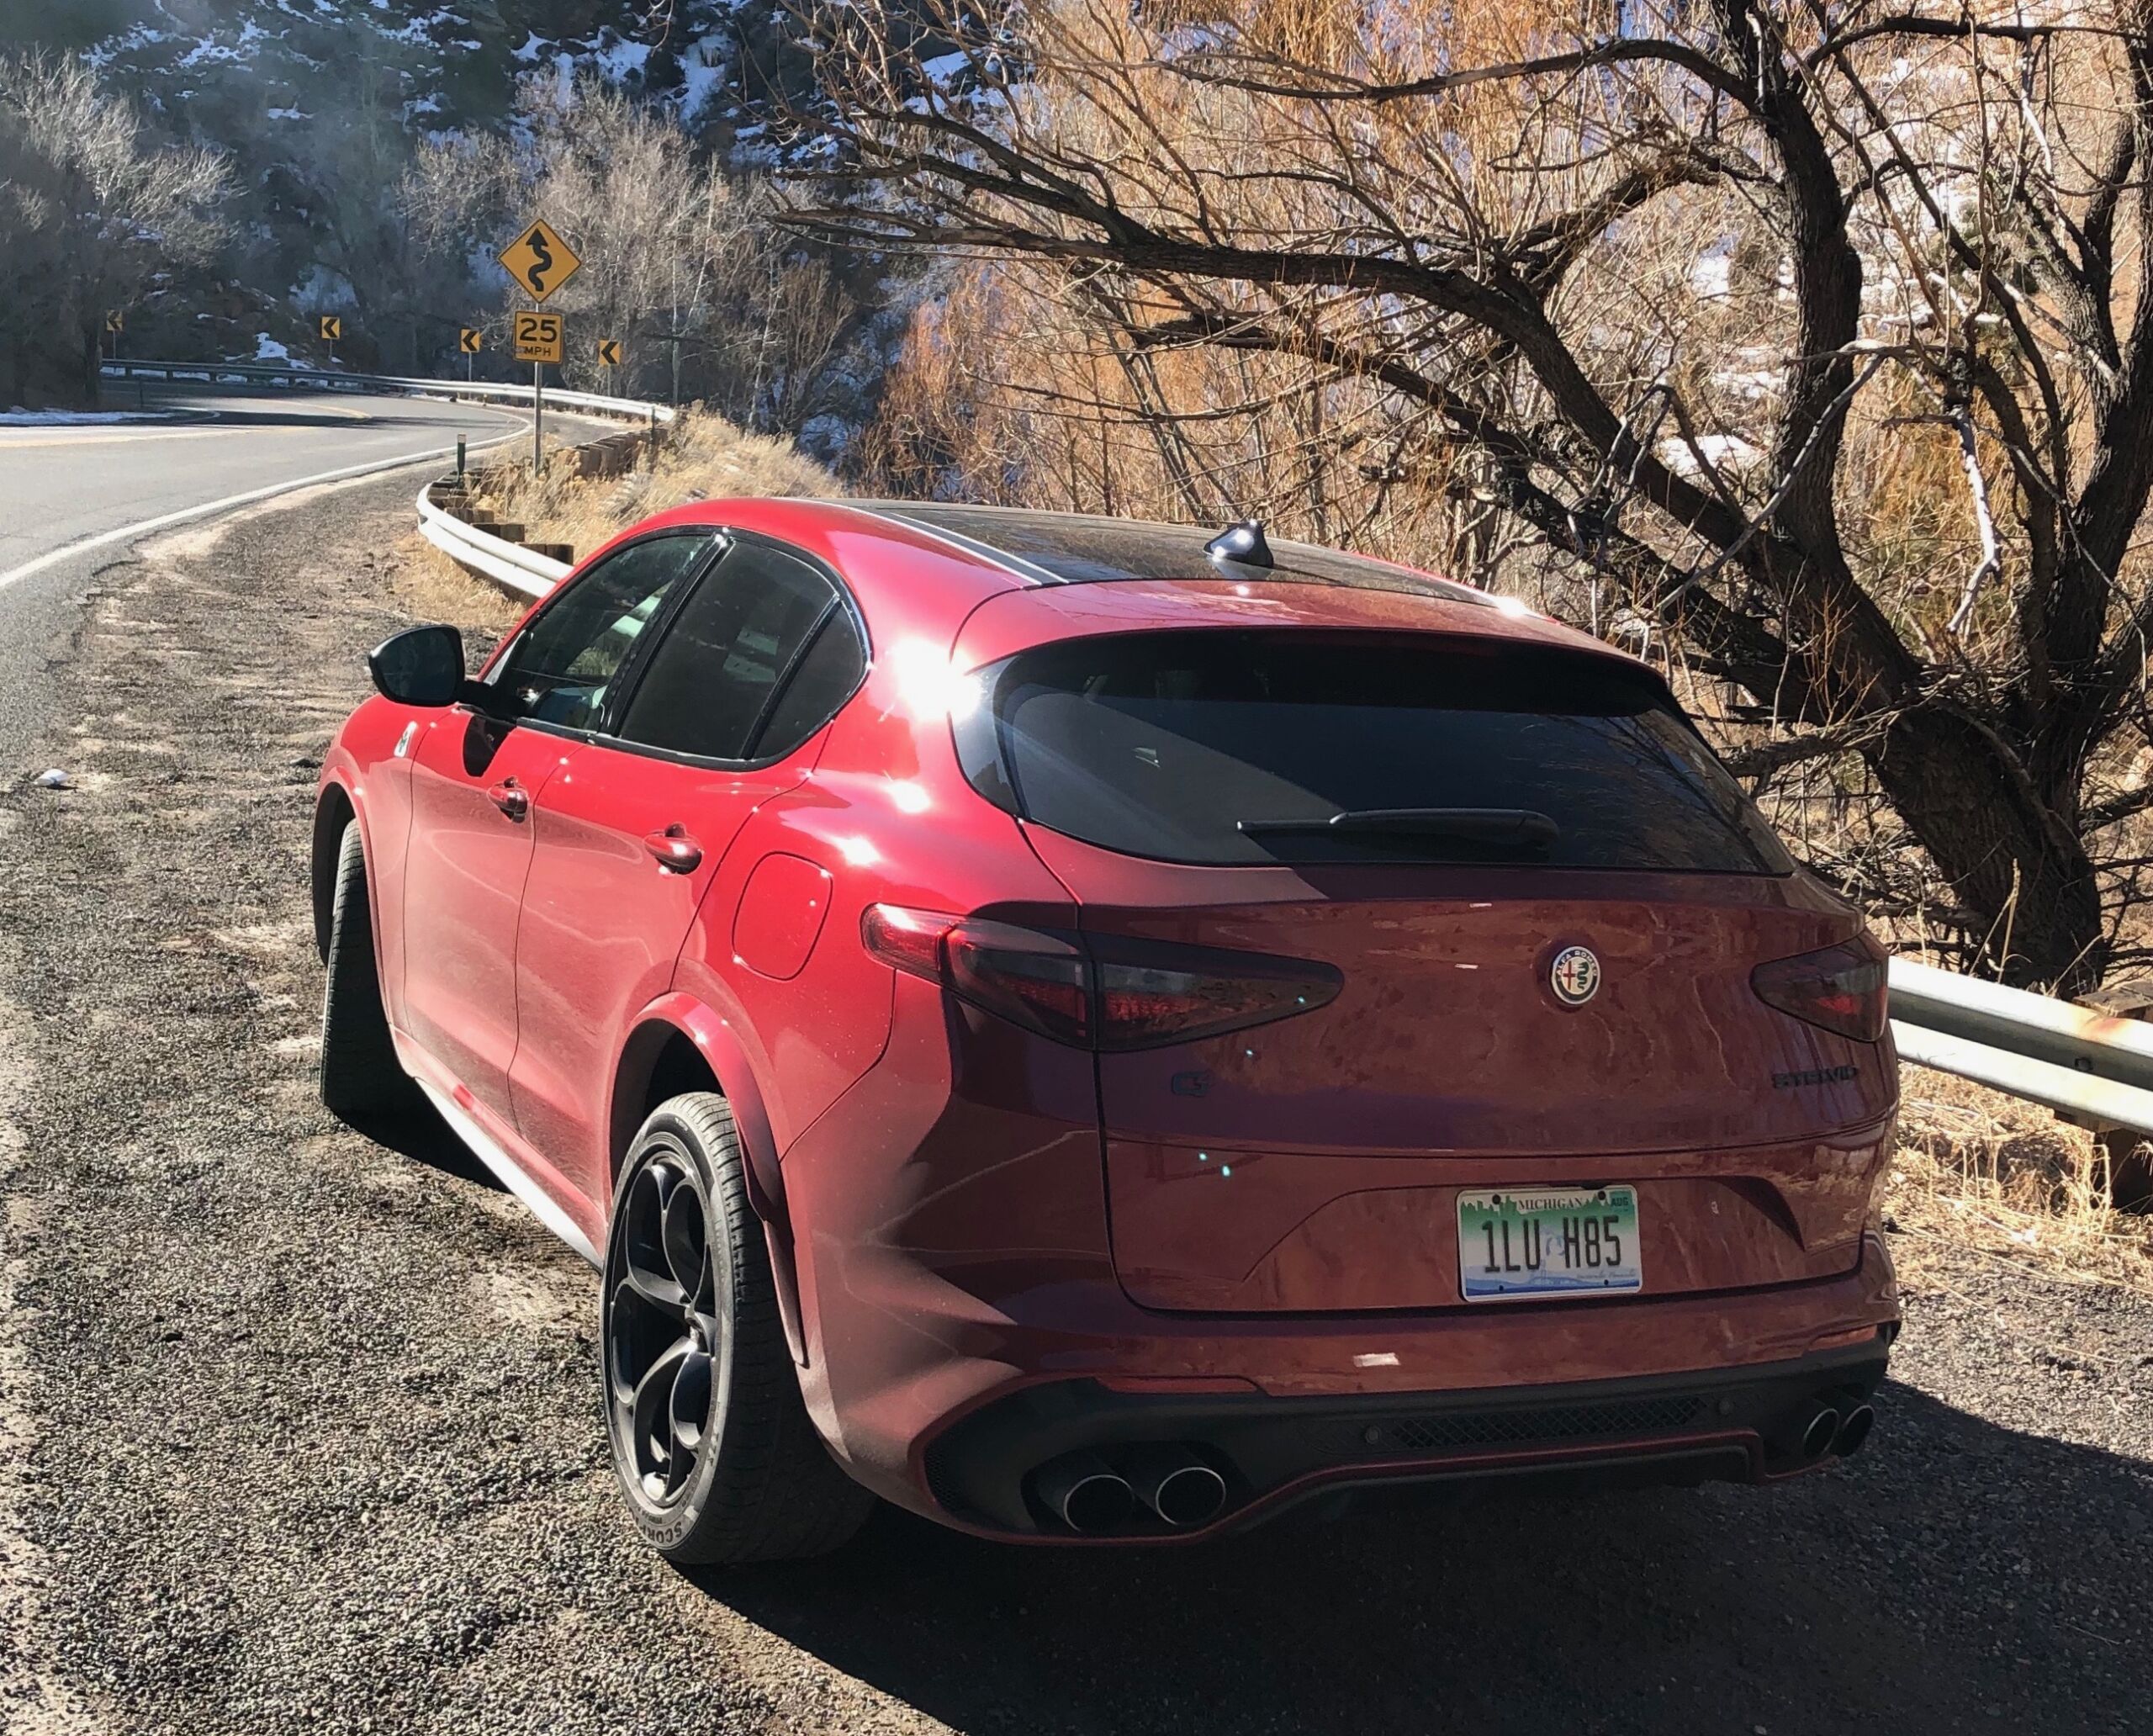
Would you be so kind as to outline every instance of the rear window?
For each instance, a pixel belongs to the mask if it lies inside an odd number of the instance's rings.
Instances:
[[[1018,654],[983,672],[987,702],[958,724],[958,749],[976,788],[1013,812],[1080,839],[1140,858],[1198,864],[1353,861],[1516,862],[1578,868],[1785,874],[1794,865],[1769,828],[1652,676],[1594,656],[1470,641],[1416,642],[1355,635],[1208,631],[1072,639]]]

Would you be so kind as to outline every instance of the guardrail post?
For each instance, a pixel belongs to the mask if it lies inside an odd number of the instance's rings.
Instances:
[[[467,467],[467,441],[460,437],[457,442],[456,454],[456,473],[460,485],[464,482]]]

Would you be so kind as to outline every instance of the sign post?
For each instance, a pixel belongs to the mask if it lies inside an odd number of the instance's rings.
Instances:
[[[544,366],[548,363],[561,365],[565,355],[564,321],[559,315],[528,311],[517,313],[513,319],[514,355],[518,361],[530,361],[534,366],[534,468],[542,474],[545,464],[542,442],[542,394]]]
[[[623,357],[622,346],[620,340],[613,338],[603,338],[599,341],[597,347],[597,357],[600,364],[610,369],[618,369],[622,363]]]
[[[500,263],[515,282],[541,305],[580,269],[581,257],[542,218],[532,222],[499,256]],[[548,361],[559,366],[565,357],[561,317],[526,311],[515,315],[515,354],[517,359],[532,361],[534,369],[534,473],[543,474],[542,417],[543,367]]]
[[[332,362],[336,360],[336,346],[342,336],[341,320],[339,315],[321,315],[319,321],[320,337],[328,347],[329,357]]]
[[[111,360],[119,360],[120,339],[124,331],[125,318],[124,311],[115,310],[107,313],[104,321],[104,330],[112,337]]]
[[[459,347],[467,358],[467,383],[475,381],[475,357],[483,350],[483,331],[472,328],[460,328]]]

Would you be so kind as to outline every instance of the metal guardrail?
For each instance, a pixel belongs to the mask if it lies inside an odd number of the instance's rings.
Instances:
[[[1894,957],[1889,965],[1892,1033],[1902,1060],[1949,1072],[2091,1123],[2153,1135],[2153,1024]]]
[[[529,405],[535,400],[534,387],[526,384],[464,382],[355,373],[282,364],[115,360],[102,365],[105,378],[193,384],[261,385],[275,389],[371,394],[395,394]],[[421,532],[431,543],[468,569],[526,597],[542,597],[572,570],[572,566],[471,525],[431,499],[438,483],[431,483],[419,493],[417,506]],[[617,417],[656,427],[671,424],[677,414],[672,408],[648,402],[549,389],[545,394],[547,405],[595,415]]]
[[[101,371],[104,378],[215,384],[260,384],[290,389],[469,399],[527,405],[534,401],[534,388],[527,384],[464,382],[343,373],[288,365],[119,360],[103,363]],[[677,413],[667,405],[548,388],[545,396],[547,405],[664,426],[674,421]]]
[[[439,483],[429,483],[416,497],[421,535],[458,564],[522,595],[534,599],[543,596],[573,570],[571,564],[540,554],[468,523],[433,501],[431,495]]]

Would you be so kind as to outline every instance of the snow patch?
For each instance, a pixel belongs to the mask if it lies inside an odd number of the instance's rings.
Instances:
[[[1690,284],[1694,294],[1705,299],[1725,299],[1731,294],[1732,257],[1736,243],[1735,236],[1729,236],[1722,237],[1698,254],[1690,271]]]
[[[680,112],[683,120],[693,120],[727,83],[723,38],[714,35],[704,39],[682,56],[683,87]]]
[[[1679,475],[1695,479],[1705,474],[1705,466],[1722,473],[1738,473],[1760,464],[1767,456],[1761,448],[1737,435],[1706,434],[1696,437],[1694,453],[1690,443],[1679,438],[1664,439],[1658,447],[1658,455],[1667,467]]]
[[[18,406],[12,410],[0,412],[0,426],[98,426],[172,419],[178,412],[93,412],[60,410],[31,411]]]

